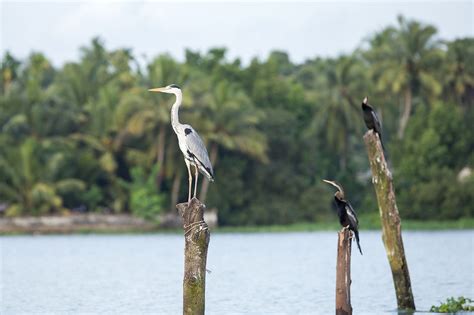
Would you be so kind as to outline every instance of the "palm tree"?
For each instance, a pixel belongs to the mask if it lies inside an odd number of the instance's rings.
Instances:
[[[81,48],[81,59],[79,63],[67,63],[56,77],[57,94],[68,101],[78,106],[84,106],[88,104],[99,97],[99,93],[106,87],[109,82],[119,76],[123,68],[118,67],[111,64],[114,59],[114,53],[110,53],[105,49],[104,44],[99,38],[94,38],[91,43],[90,47],[86,46]]]
[[[52,82],[54,78],[55,71],[48,59],[44,55],[40,53],[32,53],[29,58],[23,71],[22,75],[22,79],[25,81],[24,84],[26,88],[26,93],[27,97],[30,102],[36,102],[41,101],[45,93],[44,92],[46,89]]]
[[[132,69],[134,58],[129,50],[123,49],[108,52],[101,41],[97,38],[92,41],[91,47],[82,47],[80,63],[67,63],[58,75],[54,85],[55,93],[64,101],[74,105],[81,110],[83,117],[82,128],[69,137],[75,144],[93,152],[97,159],[98,166],[104,173],[103,178],[107,183],[105,191],[111,203],[110,207],[119,212],[125,209],[127,200],[125,189],[121,182],[131,180],[129,163],[127,161],[127,147],[130,137],[127,127],[129,118],[144,106],[145,100],[138,95],[144,91],[138,87],[139,79]]]
[[[443,69],[445,85],[445,95],[449,95],[454,100],[466,108],[473,105],[474,95],[474,38],[465,38],[456,40],[448,44],[448,47],[445,65]]]
[[[0,87],[2,96],[5,92],[5,95],[13,82],[18,79],[20,66],[21,65],[20,61],[16,59],[8,52],[6,52],[2,59],[1,66],[0,80],[1,84]]]
[[[65,175],[60,171],[61,161],[64,157],[62,152],[48,152],[43,143],[38,141],[33,138],[28,138],[17,147],[10,146],[8,150],[0,150],[0,175],[2,175],[2,181],[0,184],[0,198],[9,202],[9,206],[6,213],[10,215],[33,214],[46,214],[63,210],[63,202],[60,191],[81,191],[85,189],[86,185],[83,181],[75,178],[60,178]],[[51,145],[51,141],[49,141],[46,147]]]
[[[306,136],[313,136],[323,137],[339,157],[339,167],[342,171],[346,169],[351,146],[350,135],[360,129],[361,124],[360,109],[358,100],[362,98],[369,88],[366,78],[366,69],[361,61],[353,56],[342,56],[336,59],[328,59],[322,68],[317,64],[314,65],[320,75],[314,76],[310,91],[318,91],[312,95],[312,101],[318,104],[314,113],[313,119],[306,131]],[[312,67],[312,65],[307,65],[304,67]]]
[[[437,31],[435,27],[421,24],[415,21],[410,21],[399,15],[398,20],[398,28],[390,27],[375,35],[370,41],[371,49],[365,53],[372,66],[373,78],[379,91],[390,92],[403,97],[403,107],[399,119],[398,138],[402,138],[412,111],[413,97],[421,95],[430,98],[436,97],[441,91],[440,85],[435,78],[434,70],[440,63],[441,54],[440,41],[435,38]]]
[[[210,150],[210,158],[211,162],[214,166],[218,163],[217,159],[220,147],[233,151],[237,151],[263,162],[267,162],[267,157],[266,153],[267,147],[266,136],[257,128],[259,121],[263,118],[262,113],[252,106],[251,101],[241,89],[226,80],[222,80],[211,88],[204,88],[206,85],[210,87],[210,83],[202,79],[199,84],[194,85],[191,91],[193,102],[190,121],[194,121],[193,123],[209,144]],[[201,188],[199,199],[203,202],[206,200],[209,184],[206,178]],[[202,96],[198,95],[202,91],[210,91]]]

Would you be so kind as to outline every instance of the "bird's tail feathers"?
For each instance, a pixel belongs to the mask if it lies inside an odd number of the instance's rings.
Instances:
[[[382,135],[380,133],[379,136],[382,148],[386,153],[386,147],[385,149],[384,143],[382,139]]]
[[[360,244],[359,236],[359,232],[356,230],[352,231],[354,232],[355,237],[359,251],[360,251],[361,255],[363,255]]]
[[[207,179],[211,182],[214,182],[214,173],[212,169],[211,168],[201,167],[200,168],[201,173],[205,175]]]
[[[388,159],[388,152],[385,147],[384,142],[382,138],[382,135],[381,134],[377,132],[377,134],[378,134],[381,145],[386,159]]]

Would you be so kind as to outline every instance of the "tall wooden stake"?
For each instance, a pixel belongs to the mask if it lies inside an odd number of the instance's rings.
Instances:
[[[210,239],[210,234],[208,227],[203,218],[204,214],[205,205],[200,202],[197,198],[193,198],[189,203],[181,203],[176,206],[183,219],[183,226],[185,241],[185,259],[184,268],[183,291],[183,314],[188,315],[203,315],[205,311],[205,288],[206,266],[208,246]]]
[[[415,306],[407,262],[406,260],[401,232],[401,223],[394,192],[392,174],[388,168],[379,138],[371,129],[364,136],[364,140],[367,148],[368,156],[372,173],[372,181],[376,192],[382,226],[382,237],[392,273],[395,289],[398,307],[400,309],[414,310]]]
[[[351,258],[351,231],[344,227],[338,234],[337,264],[336,277],[336,315],[352,315],[352,308],[350,298],[350,292],[351,278],[350,274]]]

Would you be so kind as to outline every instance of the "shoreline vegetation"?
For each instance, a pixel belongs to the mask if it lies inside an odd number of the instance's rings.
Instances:
[[[287,225],[297,222],[334,221],[333,192],[322,179],[340,181],[358,216],[371,215],[378,208],[362,137],[366,130],[360,106],[365,96],[383,120],[383,139],[392,172],[401,219],[434,220],[451,220],[474,217],[474,138],[470,132],[474,114],[474,37],[444,40],[434,26],[400,16],[397,20],[362,38],[360,48],[335,57],[310,56],[306,61],[294,62],[286,51],[272,50],[264,57],[254,57],[246,64],[237,56],[231,58],[226,47],[215,47],[204,50],[185,50],[183,59],[179,60],[158,50],[143,63],[137,62],[141,57],[130,47],[110,47],[98,36],[79,49],[77,57],[58,67],[43,53],[34,51],[23,59],[5,51],[0,69],[0,210],[7,217],[63,215],[70,213],[97,213],[126,214],[148,219],[174,212],[176,203],[187,198],[187,174],[170,120],[170,112],[174,97],[153,95],[148,89],[175,83],[183,89],[183,105],[180,109],[180,119],[197,129],[207,148],[216,176],[216,184],[209,185],[203,178],[197,198],[219,212],[219,223],[223,226]],[[362,228],[370,227],[361,219]]]
[[[163,233],[178,234],[182,233],[182,228],[174,227],[173,228],[165,227],[145,221],[141,224],[137,224],[136,218],[130,217],[134,224],[110,225],[99,224],[95,225],[66,227],[56,226],[49,229],[36,229],[34,226],[30,228],[21,227],[15,228],[10,227],[6,229],[4,225],[0,224],[0,236],[14,235],[61,234],[146,234]],[[341,228],[336,220],[328,220],[313,223],[307,222],[284,225],[239,226],[235,226],[211,227],[211,233],[274,233],[297,232],[337,231]],[[474,230],[474,218],[464,218],[456,220],[402,220],[402,229],[405,231],[421,231],[462,230]],[[364,215],[360,218],[362,223],[361,231],[373,231],[380,230],[380,223],[375,216]]]

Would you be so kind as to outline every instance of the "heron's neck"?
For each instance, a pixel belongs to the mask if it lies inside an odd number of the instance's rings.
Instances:
[[[176,129],[180,125],[179,118],[179,113],[178,115],[179,108],[182,102],[182,93],[183,92],[179,91],[175,93],[176,98],[175,102],[172,107],[171,112],[171,122],[173,129]]]

